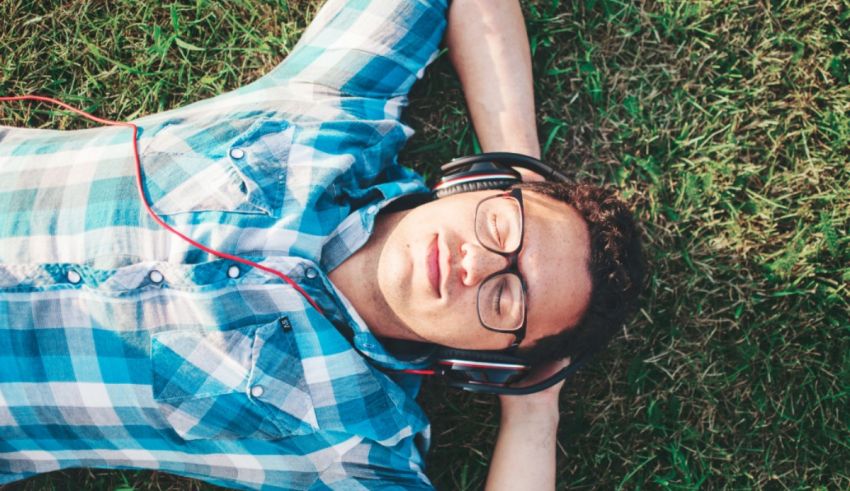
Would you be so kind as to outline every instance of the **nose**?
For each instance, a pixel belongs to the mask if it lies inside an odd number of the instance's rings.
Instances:
[[[488,250],[479,244],[470,242],[467,242],[461,245],[461,250],[460,271],[462,283],[467,286],[475,286],[490,275],[506,268],[509,264],[507,258],[498,254]]]

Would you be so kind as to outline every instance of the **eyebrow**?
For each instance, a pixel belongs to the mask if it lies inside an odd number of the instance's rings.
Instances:
[[[525,232],[526,232],[528,222],[525,215],[525,209],[523,212],[522,243],[522,247],[517,254],[517,269],[525,283],[526,303],[526,322],[528,320],[532,296],[532,290],[531,283],[528,279],[528,277],[523,268],[521,268],[521,263],[526,249],[528,245]]]
[[[526,322],[528,321],[528,317],[530,317],[530,313],[533,295],[532,294],[532,288],[531,283],[528,279],[527,275],[521,269],[520,272],[525,280],[526,286]],[[523,246],[523,251],[525,248]]]

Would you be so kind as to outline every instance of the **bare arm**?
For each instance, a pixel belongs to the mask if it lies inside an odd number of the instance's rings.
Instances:
[[[488,474],[486,491],[511,490],[554,490],[556,481],[555,464],[556,435],[558,420],[557,404],[553,408],[530,406],[523,411],[517,404],[515,409],[508,410],[503,399],[500,431]],[[504,396],[520,399],[524,396]]]
[[[501,408],[501,417],[500,430],[490,467],[486,487],[487,491],[516,490],[554,490],[556,483],[556,460],[555,456],[559,410],[558,396],[564,381],[538,393],[521,396],[500,396]],[[537,378],[544,378],[568,364],[568,359],[551,365]]]
[[[540,154],[536,124],[529,43],[521,10],[517,0],[454,0],[449,11],[449,19],[446,37],[450,58],[459,76],[478,139],[484,151],[506,151],[522,153],[539,158]],[[519,169],[525,180],[542,179],[538,174]]]

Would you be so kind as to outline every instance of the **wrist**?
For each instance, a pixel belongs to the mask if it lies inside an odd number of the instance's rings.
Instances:
[[[544,423],[556,426],[559,420],[560,412],[557,398],[545,398],[529,396],[501,396],[501,418],[503,423],[523,423],[536,422],[537,424]]]
[[[544,414],[528,413],[517,413],[511,414],[503,413],[500,419],[500,423],[501,431],[521,432],[527,435],[538,435],[538,438],[548,438],[548,435],[554,435],[557,431],[559,420],[558,414],[552,414],[548,412]]]

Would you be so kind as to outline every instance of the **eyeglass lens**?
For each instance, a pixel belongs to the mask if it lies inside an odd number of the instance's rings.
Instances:
[[[523,231],[522,215],[520,206],[517,200],[510,196],[495,196],[482,201],[477,208],[475,224],[476,235],[482,246],[494,252],[508,254],[516,252],[520,247]],[[480,285],[478,292],[478,308],[481,321],[488,327],[495,330],[512,331],[521,327],[525,313],[525,298],[520,278],[516,274],[506,272],[492,276]]]
[[[482,200],[477,209],[475,225],[477,238],[484,247],[493,251],[504,253],[510,253],[516,251],[521,243],[522,233],[522,217],[519,203],[512,196],[496,196]]]

